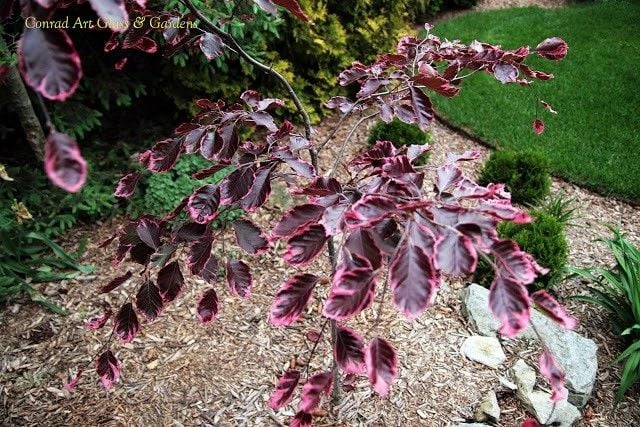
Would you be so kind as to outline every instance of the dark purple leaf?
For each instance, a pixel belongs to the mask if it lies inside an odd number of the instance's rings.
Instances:
[[[314,288],[319,279],[317,276],[307,273],[303,274],[301,273],[293,276],[282,286],[275,296],[270,312],[270,321],[273,325],[280,326],[290,325],[299,319],[311,296]]]
[[[295,156],[289,149],[281,149],[274,153],[275,157],[282,160],[290,167],[295,171],[302,176],[306,178],[313,179],[315,176],[315,170],[313,166],[305,161],[301,160]]]
[[[180,295],[185,283],[181,270],[177,261],[173,261],[165,266],[158,272],[157,281],[160,295],[165,304],[173,301]]]
[[[220,268],[218,260],[212,255],[207,262],[204,267],[198,274],[206,281],[211,284],[213,284],[217,281],[219,269]]]
[[[197,152],[200,147],[200,144],[203,138],[207,128],[197,128],[192,130],[185,135],[183,146],[184,144],[185,153],[190,154]]]
[[[344,247],[349,250],[352,254],[356,254],[368,260],[373,268],[374,269],[380,268],[382,261],[382,255],[373,238],[369,231],[362,229],[357,229],[348,236],[345,242]]]
[[[213,236],[208,232],[204,237],[192,244],[188,253],[187,260],[187,264],[192,274],[198,274],[205,266],[211,256],[211,252],[213,241]]]
[[[96,363],[96,372],[100,378],[103,386],[106,390],[110,390],[115,382],[117,382],[120,376],[120,363],[113,353],[109,349],[100,355]]]
[[[547,59],[554,60],[561,60],[567,55],[568,49],[567,43],[563,39],[556,37],[548,38],[541,42],[536,48],[536,53],[540,56]]]
[[[193,223],[189,222],[182,225],[174,234],[172,239],[174,243],[190,242],[198,240],[204,236],[207,230],[207,225],[203,224]]]
[[[234,122],[233,123],[222,126],[217,129],[216,135],[221,139],[222,143],[217,154],[218,159],[222,161],[229,161],[235,154],[240,144],[240,138]]]
[[[154,250],[144,243],[138,243],[130,249],[129,253],[132,261],[144,266],[145,266],[149,263],[151,256],[154,252]]]
[[[564,308],[545,290],[541,290],[534,292],[531,296],[533,301],[540,310],[545,314],[565,328],[565,329],[570,330],[576,326],[577,322],[575,318],[568,315]]]
[[[312,427],[313,416],[310,414],[303,411],[298,411],[293,418],[290,423],[289,427]],[[260,0],[263,1],[265,0]]]
[[[229,165],[221,164],[217,164],[207,168],[199,171],[192,174],[191,177],[194,179],[200,180],[211,176],[223,170],[228,167],[229,167]]]
[[[222,139],[218,137],[216,131],[211,131],[206,133],[201,140],[200,148],[200,152],[205,159],[210,160],[214,160],[215,156],[222,148],[223,143]]]
[[[321,177],[317,177],[312,180],[306,187],[295,192],[298,194],[313,196],[324,196],[336,194],[341,192],[342,190],[340,183],[334,178]]]
[[[245,299],[250,298],[252,286],[252,279],[249,266],[242,261],[231,259],[226,261],[225,272],[226,280],[230,290],[231,294]]]
[[[361,263],[357,263],[352,261],[343,263],[337,270],[334,276],[331,289],[324,306],[323,311],[323,316],[340,321],[345,320],[358,314],[363,310],[370,306],[373,300],[375,287],[376,286],[375,275],[371,267],[366,260],[360,259]],[[353,257],[357,259],[357,255]]]
[[[241,219],[233,222],[232,225],[233,226],[238,244],[244,251],[251,255],[260,255],[269,249],[269,243],[261,230],[250,221],[248,220]]]
[[[101,19],[103,24],[106,24],[112,31],[117,32],[125,31],[126,28],[125,23],[128,25],[129,20],[124,0],[88,0],[94,10]]]
[[[132,275],[131,271],[128,271],[127,273],[121,276],[119,276],[113,279],[109,282],[101,287],[99,292],[102,293],[106,293],[111,291],[115,289],[124,283],[132,277]]]
[[[436,262],[437,268],[447,274],[456,275],[463,275],[475,271],[478,256],[472,241],[469,237],[451,229],[443,228],[441,238],[437,243]]]
[[[318,222],[322,216],[325,208],[316,204],[302,204],[294,207],[284,214],[282,218],[272,230],[272,238],[287,237],[292,235],[302,228],[309,224]]]
[[[390,262],[389,271],[389,280],[393,294],[393,302],[403,313],[407,318],[412,319],[419,315],[434,301],[439,284],[439,278],[430,256],[419,247],[406,243],[398,248],[394,257]]]
[[[253,184],[247,195],[241,200],[241,206],[245,211],[250,212],[254,211],[265,203],[271,192],[271,184],[270,179],[272,170],[272,166],[262,166],[255,172]]]
[[[161,245],[151,257],[151,267],[164,267],[167,262],[176,251],[178,247],[175,245],[168,243],[164,243],[166,244]]]
[[[384,339],[377,337],[372,340],[366,350],[365,357],[365,361],[368,373],[369,382],[380,396],[386,396],[392,383],[394,382],[398,375],[397,358],[395,351],[392,345]]]
[[[367,76],[370,70],[364,65],[358,62],[354,62],[351,67],[341,72],[338,77],[339,83],[342,86],[346,86],[351,84]]]
[[[131,172],[123,176],[119,181],[115,190],[114,195],[121,198],[128,198],[132,196],[134,192],[141,175],[135,172]]]
[[[209,32],[205,32],[198,40],[198,44],[208,61],[210,61],[222,55],[223,53],[224,43],[222,39],[217,35]]]
[[[422,90],[412,86],[410,89],[410,98],[412,107],[417,120],[418,125],[422,131],[426,131],[434,117],[434,113],[431,101],[427,95]]]
[[[332,372],[323,372],[315,374],[307,379],[303,388],[299,405],[299,410],[310,413],[319,406],[322,394],[327,395],[330,393],[333,381],[333,377]]]
[[[554,358],[548,350],[545,350],[540,357],[539,363],[540,373],[548,380],[552,387],[552,394],[551,399],[553,402],[557,402],[568,399],[568,391],[565,386],[565,374],[561,367],[557,363]]]
[[[126,303],[121,308],[116,318],[115,330],[114,331],[123,344],[131,342],[139,330],[139,324],[137,316],[133,308],[132,303]]]
[[[313,260],[321,251],[328,238],[322,225],[316,224],[312,224],[300,230],[287,241],[287,249],[284,256],[285,261],[292,265],[302,266],[307,264]]]
[[[147,168],[152,171],[158,173],[170,170],[175,164],[179,156],[182,145],[180,138],[161,140],[152,147],[148,160]]]
[[[245,166],[238,169],[227,176],[220,186],[221,196],[220,204],[227,205],[239,201],[248,194],[255,181],[255,166]]]
[[[49,29],[25,28],[19,41],[18,46],[19,69],[27,84],[47,99],[59,101],[64,101],[74,93],[78,86],[82,76],[82,70],[79,56],[66,32],[60,29]]]
[[[349,227],[355,228],[358,227],[369,227],[384,219],[388,216],[394,213],[396,209],[396,205],[393,200],[388,197],[379,195],[366,195],[355,203],[345,214],[345,221]]]
[[[220,202],[220,190],[218,186],[209,184],[195,190],[189,198],[187,205],[187,209],[191,218],[198,224],[208,224],[216,218],[218,209]]]
[[[344,326],[338,325],[336,331],[336,336],[334,350],[334,357],[339,367],[346,373],[355,374],[361,373],[365,370],[364,351],[364,343],[361,337],[351,329]]]
[[[151,248],[156,249],[160,246],[160,228],[158,223],[154,221],[149,219],[143,218],[137,222],[136,230],[139,237],[141,241]]]
[[[250,119],[254,122],[256,126],[261,126],[272,132],[278,131],[278,127],[275,124],[273,117],[268,113],[264,111],[256,111],[249,114]]]
[[[206,324],[216,319],[219,309],[219,301],[216,293],[214,289],[209,289],[205,291],[198,301],[196,310],[198,319],[201,324]]]
[[[76,141],[64,134],[54,130],[50,132],[45,146],[44,157],[45,172],[53,184],[69,192],[77,192],[82,188],[86,180],[87,174],[87,164],[80,152]]]
[[[271,395],[267,405],[273,409],[278,409],[284,407],[292,400],[293,394],[299,382],[301,376],[299,371],[295,370],[288,370],[280,377],[275,389]]]
[[[161,312],[163,307],[163,299],[157,286],[153,282],[149,280],[140,287],[136,295],[136,307],[151,321],[155,320]]]

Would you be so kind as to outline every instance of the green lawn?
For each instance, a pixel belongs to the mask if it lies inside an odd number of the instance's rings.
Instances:
[[[467,43],[474,39],[513,48],[523,45],[534,47],[546,37],[560,36],[569,44],[569,54],[561,63],[531,57],[529,63],[556,76],[553,80],[535,83],[532,88],[501,84],[490,75],[478,74],[463,83],[460,96],[449,100],[436,99],[437,110],[451,121],[468,129],[489,143],[500,148],[533,149],[545,153],[549,158],[555,174],[605,194],[640,202],[640,2],[611,1],[589,3],[558,9],[523,8],[471,13],[456,19],[438,23],[433,31],[441,37],[455,38]],[[532,132],[531,126],[536,110],[547,126],[545,132],[539,137]],[[537,97],[546,100],[559,112],[557,116],[546,113],[536,101]]]

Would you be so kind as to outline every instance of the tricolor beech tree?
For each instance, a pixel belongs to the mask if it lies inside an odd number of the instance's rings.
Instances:
[[[576,323],[552,297],[542,290],[529,295],[527,286],[546,271],[512,241],[499,238],[496,228],[499,221],[531,222],[528,214],[512,204],[503,184],[479,185],[465,175],[458,164],[479,158],[477,151],[449,155],[431,177],[413,163],[428,147],[414,145],[400,149],[383,140],[348,161],[338,157],[331,171],[320,171],[316,158],[335,136],[335,131],[322,143],[312,143],[309,120],[298,99],[283,77],[246,54],[234,39],[200,13],[190,0],[183,1],[193,19],[200,19],[200,29],[164,30],[161,45],[150,28],[116,28],[104,50],[139,49],[151,53],[161,50],[168,54],[194,46],[210,60],[229,47],[262,70],[271,73],[286,86],[306,126],[300,133],[290,121],[278,121],[270,113],[286,104],[280,99],[264,99],[257,91],[247,90],[236,104],[204,99],[197,101],[199,112],[191,121],[177,125],[174,133],[139,154],[139,162],[153,174],[171,170],[181,155],[194,152],[211,161],[211,166],[193,174],[200,179],[224,170],[227,174],[220,182],[198,188],[164,217],[145,216],[125,223],[102,247],[115,243],[114,267],[127,257],[144,267],[130,286],[129,297],[115,313],[110,310],[85,325],[95,331],[111,322],[112,333],[124,344],[134,339],[143,324],[160,316],[164,307],[179,298],[185,284],[179,249],[186,248],[185,269],[210,284],[195,302],[198,321],[206,325],[217,318],[222,281],[226,282],[227,292],[239,298],[249,298],[252,291],[251,259],[271,250],[274,242],[283,241],[285,262],[301,269],[279,287],[268,318],[274,326],[289,326],[301,318],[316,288],[325,288],[322,315],[332,326],[334,368],[320,366],[311,376],[294,369],[283,372],[267,405],[275,410],[289,404],[302,384],[297,415],[291,420],[291,426],[310,426],[315,412],[339,380],[338,369],[352,380],[354,375],[366,375],[377,394],[387,395],[399,371],[392,337],[372,336],[368,341],[345,323],[363,311],[372,309],[374,299],[390,298],[394,306],[409,320],[419,316],[434,303],[444,275],[463,276],[473,273],[480,256],[492,260],[495,273],[488,301],[504,335],[514,336],[528,326],[533,305],[569,330]],[[369,118],[378,117],[387,122],[397,118],[426,130],[435,118],[430,95],[457,96],[466,77],[478,72],[492,74],[499,83],[527,85],[554,77],[525,65],[528,57],[534,54],[554,61],[567,54],[567,44],[559,38],[546,39],[533,50],[526,47],[511,50],[475,41],[469,45],[438,38],[427,25],[425,38],[402,37],[393,53],[383,54],[372,64],[355,63],[338,76],[340,86],[357,85],[355,100],[340,96],[327,101],[327,106],[342,113],[338,128],[351,113],[361,117],[342,144],[346,145],[356,127]],[[64,30],[27,29],[19,44],[19,66],[26,83],[46,98],[62,101],[72,95],[81,77],[81,62]],[[50,129],[44,166],[53,183],[72,192],[82,187],[87,169],[74,141]],[[274,180],[281,180],[305,201],[286,211],[279,222],[263,231],[249,218],[269,200]],[[175,14],[146,9],[144,0],[89,0],[100,17],[124,19],[152,15],[167,20],[182,18]],[[108,339],[96,362],[96,370],[105,388],[111,388],[120,376],[120,364]],[[563,373],[547,350],[540,359],[540,371],[551,383],[554,401],[566,398]],[[20,0],[23,16],[51,16],[57,8],[70,6],[75,1]],[[255,0],[265,11],[276,14],[279,5],[303,20],[309,20],[295,0]],[[233,230],[238,245],[248,256],[236,257],[213,249],[227,229]],[[115,195],[125,198],[132,196],[141,174],[132,171],[118,182]],[[326,250],[333,270],[329,279],[304,269]],[[221,211],[240,208],[250,215],[212,228]],[[100,292],[114,291],[135,276],[127,271],[100,287]],[[336,168],[346,163],[346,178],[336,179]],[[538,118],[532,127],[539,134],[544,127]],[[78,384],[77,376],[66,385],[70,390]],[[116,66],[123,68],[126,56]]]

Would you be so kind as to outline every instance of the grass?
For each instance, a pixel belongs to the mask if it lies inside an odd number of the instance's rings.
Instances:
[[[640,2],[604,1],[570,6],[558,9],[543,9],[534,7],[470,13],[461,17],[437,24],[434,33],[442,37],[455,38],[467,43],[474,39],[513,48],[523,45],[535,46],[546,37],[560,36],[569,44],[569,55],[561,63],[531,57],[529,62],[534,68],[553,73],[557,77],[550,81],[534,83],[533,88],[524,88],[518,85],[502,85],[491,76],[479,73],[463,83],[461,96],[449,100],[435,99],[438,112],[454,123],[468,129],[494,147],[538,151],[548,156],[554,174],[604,194],[636,202],[640,200],[640,67]],[[533,134],[531,124],[537,114],[546,124],[546,131],[540,136]],[[544,99],[558,111],[559,115],[550,115],[536,100]]]

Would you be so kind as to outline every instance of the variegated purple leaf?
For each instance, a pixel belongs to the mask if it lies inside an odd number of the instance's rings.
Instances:
[[[233,259],[227,260],[225,268],[225,277],[231,294],[245,299],[250,298],[252,286],[252,279],[250,269],[248,265],[242,261]]]
[[[525,286],[520,282],[510,277],[506,277],[501,273],[497,273],[490,288],[489,301],[489,306],[495,318],[501,322],[500,333],[509,337],[515,336],[528,326],[530,317],[530,300]]]
[[[157,281],[160,294],[164,303],[168,303],[174,301],[182,291],[185,283],[180,267],[177,261],[174,261],[164,266],[157,274]]]
[[[124,283],[132,277],[132,275],[131,271],[128,271],[128,272],[121,276],[116,277],[101,287],[99,293],[106,293],[111,291],[115,289]]]
[[[261,230],[250,221],[243,219],[233,221],[232,226],[233,226],[238,244],[244,251],[251,255],[260,255],[269,249],[269,243]]]
[[[151,281],[149,280],[141,285],[136,295],[136,306],[140,312],[141,312],[146,316],[149,321],[155,320],[161,313],[163,306],[163,299],[157,286]]]
[[[87,164],[80,152],[76,141],[71,138],[68,135],[52,130],[47,139],[44,152],[44,164],[47,175],[53,184],[69,192],[77,192],[84,186],[87,175]]]
[[[136,231],[140,240],[144,243],[149,247],[155,250],[160,247],[160,228],[158,223],[148,218],[144,218],[137,221],[136,226]]]
[[[213,241],[213,236],[208,232],[204,237],[192,244],[187,255],[187,264],[192,274],[198,274],[204,268],[211,256],[211,253]]]
[[[195,190],[188,200],[187,207],[190,216],[196,223],[203,224],[207,224],[216,219],[218,207],[220,203],[220,190],[218,186],[209,184]]]
[[[112,316],[112,310],[110,306],[107,306],[104,312],[101,316],[91,319],[85,322],[84,327],[89,330],[97,330],[102,328]]]
[[[312,224],[300,230],[287,241],[287,249],[283,257],[286,262],[292,265],[303,266],[312,261],[322,250],[328,238],[322,225],[318,224]]]
[[[291,325],[300,318],[313,292],[313,290],[319,279],[317,276],[306,273],[301,273],[293,276],[282,286],[276,294],[270,312],[270,321],[273,325],[280,326]]]
[[[445,273],[458,276],[467,274],[475,271],[478,255],[471,239],[458,231],[443,227],[441,237],[436,246],[436,262],[437,268]]]
[[[303,387],[301,398],[299,405],[299,410],[310,413],[319,406],[322,395],[327,395],[330,393],[333,382],[333,376],[332,372],[320,372],[308,378]]]
[[[105,389],[110,390],[115,382],[117,382],[120,376],[120,363],[113,353],[108,349],[99,356],[96,362],[96,372],[100,378],[102,384]]]
[[[288,237],[294,234],[299,230],[309,224],[315,223],[319,221],[325,209],[324,207],[316,204],[302,204],[294,207],[284,214],[282,218],[272,230],[272,239],[283,237]]]
[[[121,198],[128,198],[132,196],[135,191],[138,182],[141,176],[140,173],[132,172],[125,175],[118,181],[116,189],[114,193],[115,196]]]
[[[241,207],[248,212],[253,212],[264,204],[268,198],[271,192],[271,183],[270,179],[273,168],[271,165],[260,167],[255,174],[253,184],[251,188],[241,201]]]
[[[569,330],[573,329],[577,324],[577,320],[573,317],[567,314],[566,310],[545,290],[540,290],[535,292],[531,296],[532,300],[541,311],[566,329]]]
[[[209,32],[205,32],[198,40],[198,45],[204,54],[208,61],[210,61],[220,56],[224,53],[224,47],[225,45],[222,39],[217,35]]]
[[[410,99],[413,110],[417,120],[418,125],[422,131],[426,131],[433,120],[434,116],[434,112],[431,101],[427,95],[422,90],[415,87],[416,86],[410,86]]]
[[[216,293],[214,289],[209,289],[204,292],[198,301],[196,309],[198,319],[201,324],[206,324],[216,319],[219,309],[219,301]]]
[[[114,331],[122,343],[126,343],[131,342],[139,330],[139,321],[131,303],[126,303],[121,308],[116,318],[115,328]]]
[[[253,166],[244,166],[231,173],[221,184],[220,189],[221,198],[220,203],[226,205],[239,201],[248,194],[255,181],[255,175],[256,168]]]
[[[275,389],[271,395],[267,405],[273,409],[278,409],[284,407],[292,400],[293,394],[299,382],[301,375],[299,371],[290,369],[283,374],[279,379]]]
[[[568,391],[565,386],[565,373],[548,350],[545,350],[540,357],[539,362],[540,373],[548,380],[552,388],[552,394],[551,399],[553,402],[557,402],[568,399]]]
[[[341,325],[337,325],[334,349],[334,356],[337,364],[345,373],[356,374],[360,373],[365,370],[364,351],[364,341],[358,334],[351,329]]]
[[[355,203],[345,214],[345,221],[348,226],[352,228],[363,227],[367,228],[379,222],[395,212],[396,206],[393,200],[387,196],[375,195],[366,195]]]
[[[182,145],[181,139],[177,138],[163,140],[155,144],[151,149],[146,165],[148,169],[156,173],[165,172],[173,168],[179,156]]]
[[[396,353],[392,345],[384,339],[377,337],[372,340],[366,350],[365,357],[365,361],[368,373],[369,382],[379,395],[384,396],[388,394],[390,387],[398,375],[397,358]]]

